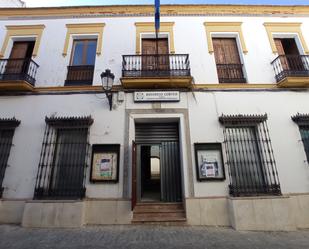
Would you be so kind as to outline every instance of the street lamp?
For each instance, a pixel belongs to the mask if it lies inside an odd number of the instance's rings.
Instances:
[[[103,90],[105,93],[109,103],[110,109],[111,111],[112,109],[112,88],[114,81],[115,76],[111,71],[110,69],[106,69],[105,72],[102,72],[101,77],[102,84]]]

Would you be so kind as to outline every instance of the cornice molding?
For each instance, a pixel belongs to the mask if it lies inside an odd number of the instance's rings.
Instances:
[[[161,5],[161,15],[212,15],[216,14],[223,15],[309,15],[309,5],[287,6],[263,5],[198,5],[180,5]],[[85,6],[63,7],[33,8],[0,8],[0,17],[16,17],[39,16],[67,16],[98,15],[120,16],[127,15],[154,15],[153,5],[112,5],[108,6]]]

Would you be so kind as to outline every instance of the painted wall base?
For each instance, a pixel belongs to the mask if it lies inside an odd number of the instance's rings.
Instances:
[[[20,224],[22,219],[24,210],[25,202],[24,200],[0,200],[0,224]]]
[[[237,230],[274,231],[290,231],[309,228],[309,194],[295,194],[295,195],[276,197],[262,197],[234,198],[228,197],[188,198],[185,202],[187,218],[187,224],[192,225],[217,226],[230,226]],[[131,224],[132,214],[130,204],[130,200],[116,199],[88,199],[81,201],[39,201],[7,200],[0,200],[0,224],[20,224],[25,227],[64,227],[62,228],[81,227],[84,225],[101,225],[124,224]]]
[[[56,227],[70,228],[77,227],[81,227],[84,223],[84,201],[73,202],[67,201],[68,202],[52,201],[31,201],[26,203],[24,210],[22,221],[22,227],[35,227],[39,228]]]
[[[264,198],[229,198],[228,202],[229,210],[229,214],[232,227],[237,230],[277,231],[293,231],[297,228],[294,215],[295,210],[293,210],[292,202],[290,197],[266,197]]]
[[[221,198],[198,198],[186,199],[186,205],[187,223],[190,225],[195,225],[216,226],[230,226],[230,222],[228,214],[228,202],[227,198],[223,197]]]
[[[231,226],[237,230],[268,231],[293,231],[299,229],[309,229],[309,194],[300,194],[295,195],[276,197],[273,196],[269,197],[228,198],[198,198],[186,199],[186,203],[187,221],[189,225],[223,226]]]
[[[90,225],[116,224],[130,224],[132,219],[131,205],[131,201],[125,200],[99,200],[101,199],[95,200],[87,200],[85,206],[86,204],[85,213],[85,224]]]
[[[21,222],[23,227],[61,227],[65,228],[80,227],[84,225],[94,225],[117,224],[130,224],[132,219],[132,214],[130,206],[131,202],[126,200],[119,200],[115,199],[109,200],[96,200],[88,199],[90,200],[76,201],[30,201],[26,202]]]

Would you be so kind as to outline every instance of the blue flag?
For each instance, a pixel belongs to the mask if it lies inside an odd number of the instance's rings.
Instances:
[[[155,0],[155,27],[157,33],[160,28],[160,0]]]

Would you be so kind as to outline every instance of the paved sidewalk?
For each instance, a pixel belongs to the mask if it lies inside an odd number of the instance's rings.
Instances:
[[[2,225],[0,228],[0,248],[3,249],[36,249],[59,248],[63,249],[80,248],[90,249],[103,248],[122,248],[129,249],[133,248],[148,249],[155,249],[153,248],[166,249],[174,248],[181,249],[201,248],[208,249],[241,249],[245,248],[252,249],[309,249],[309,230],[293,232],[238,232],[228,228],[190,227],[173,227],[151,226],[109,226],[87,227],[80,229],[28,229],[15,226]]]

